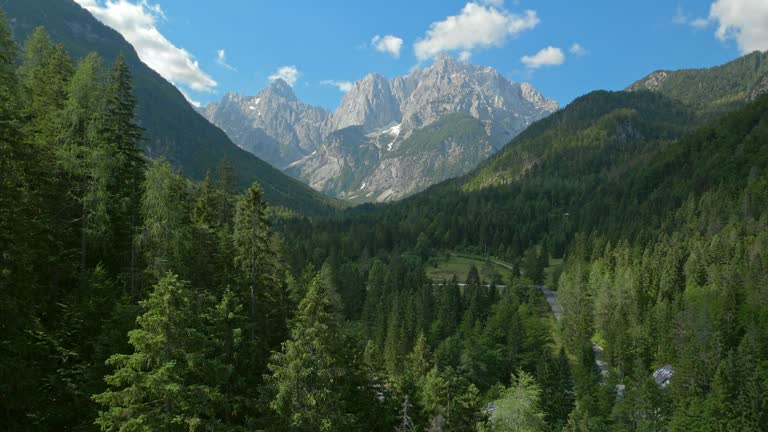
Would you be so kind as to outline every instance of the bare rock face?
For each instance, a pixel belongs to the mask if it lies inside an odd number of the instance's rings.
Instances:
[[[667,71],[660,70],[662,71],[656,71],[651,74],[627,87],[626,91],[642,91],[640,90],[658,91],[669,76],[671,74]]]
[[[333,116],[333,129],[337,130],[352,126],[362,126],[365,131],[372,131],[399,122],[401,116],[398,102],[394,97],[389,81],[379,74],[370,74],[361,80],[356,82],[353,88],[344,96],[339,107]]]
[[[279,78],[255,96],[246,96],[232,93],[225,95],[221,102],[209,105],[201,109],[201,113],[211,122],[225,131],[236,144],[281,169],[317,149],[329,128],[330,113],[325,109],[308,105],[297,99],[290,86]]]
[[[301,103],[285,82],[278,80],[255,96],[228,95],[219,103],[210,105],[200,110],[211,121],[222,129],[238,144],[308,183],[314,188],[335,196],[358,201],[385,201],[401,198],[449,177],[464,174],[500,148],[529,125],[557,110],[557,103],[544,97],[529,84],[512,82],[492,68],[457,61],[449,56],[439,56],[433,65],[390,80],[378,74],[370,74],[356,82],[333,113]],[[457,124],[445,123],[449,117]]]
[[[405,77],[395,79],[396,87],[404,90],[400,94],[403,127],[409,131],[428,125],[447,114],[459,112],[468,113],[485,124],[488,133],[495,145],[500,146],[504,144],[531,123],[544,117],[557,110],[558,106],[556,102],[546,99],[527,83],[520,84],[511,82],[492,68],[457,61],[451,57],[443,55],[437,58],[433,65],[422,70],[417,70]]]
[[[467,113],[452,113],[423,128],[417,130],[405,137],[399,124],[383,130],[366,134],[362,126],[352,126],[332,133],[316,153],[294,164],[289,173],[308,180],[312,187],[354,202],[374,201],[378,202],[395,200],[422,190],[437,182],[466,173],[496,151],[486,133],[483,124]]]

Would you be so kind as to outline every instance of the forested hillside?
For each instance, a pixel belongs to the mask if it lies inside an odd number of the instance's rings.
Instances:
[[[225,134],[197,113],[176,88],[140,60],[134,49],[119,33],[96,20],[92,15],[72,0],[12,0],[1,5],[9,15],[15,40],[20,44],[40,26],[44,26],[55,43],[61,43],[74,62],[92,52],[96,52],[109,64],[122,55],[132,74],[137,102],[136,108],[137,122],[144,130],[141,146],[148,157],[166,159],[176,168],[182,168],[185,175],[198,181],[204,179],[207,171],[214,171],[221,160],[226,159],[232,165],[238,188],[243,189],[256,180],[261,184],[270,203],[312,215],[327,214],[336,203],[233,144]]]
[[[320,220],[290,216],[267,204],[267,190],[255,183],[239,194],[233,167],[224,161],[195,183],[167,162],[144,156],[132,70],[125,56],[106,60],[92,52],[75,59],[40,27],[17,48],[4,16],[0,15],[0,412],[0,430],[204,431],[765,431],[768,418],[768,95],[731,105],[720,114],[659,92],[592,92],[525,131],[494,158],[466,177],[445,182],[402,202],[384,206],[364,205]],[[470,267],[462,281],[427,278],[427,266],[437,267],[448,251],[471,253],[488,268]],[[560,299],[563,320],[555,320],[546,300]],[[507,279],[492,270],[496,264],[511,270]],[[652,375],[664,365],[667,377]]]
[[[564,430],[585,431],[727,430],[758,431],[767,428],[768,348],[768,254],[768,97],[763,96],[712,121],[712,112],[693,110],[690,105],[663,95],[643,92],[597,92],[584,96],[554,115],[533,125],[475,173],[442,184],[396,205],[353,208],[338,218],[307,225],[296,223],[285,228],[288,244],[300,247],[291,256],[296,261],[344,263],[405,253],[427,257],[444,248],[484,253],[513,262],[524,279],[543,281],[536,269],[551,258],[566,258],[561,276],[553,275],[564,312],[560,330],[572,369],[576,403]],[[660,387],[651,373],[666,364],[674,372],[668,386]],[[604,348],[607,377],[597,372],[592,341]],[[562,430],[551,421],[527,430]],[[547,379],[533,372],[535,381]]]

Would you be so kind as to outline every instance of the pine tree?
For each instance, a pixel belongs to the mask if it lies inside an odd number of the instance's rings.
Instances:
[[[413,349],[408,355],[406,359],[405,366],[407,373],[415,385],[421,383],[433,366],[433,361],[432,354],[425,336],[422,331],[417,338]]]
[[[474,385],[450,368],[440,370],[435,366],[426,376],[419,395],[420,404],[425,418],[429,419],[433,428],[439,424],[443,424],[439,430],[452,431],[461,431],[472,430],[476,425],[480,406],[479,391]]]
[[[234,264],[238,273],[237,280],[238,288],[237,292],[241,302],[245,305],[249,321],[246,331],[249,346],[253,353],[251,359],[254,363],[251,368],[262,369],[266,364],[269,351],[277,347],[285,334],[285,323],[287,316],[287,296],[283,285],[279,280],[282,276],[278,271],[275,254],[271,249],[269,225],[266,214],[266,205],[264,201],[261,187],[254,183],[238,201],[233,226],[233,244]]]
[[[111,185],[114,198],[112,211],[114,215],[114,235],[115,241],[111,249],[116,251],[116,261],[129,268],[116,268],[116,271],[128,271],[131,291],[135,295],[137,288],[137,272],[138,260],[136,246],[136,229],[140,221],[140,207],[141,189],[145,167],[145,162],[140,146],[144,130],[135,123],[136,99],[134,95],[130,71],[123,55],[120,54],[112,69],[106,88],[106,111],[103,122],[103,138],[108,146],[110,154],[114,161],[113,181]]]
[[[0,242],[3,250],[0,254],[0,317],[0,374],[0,382],[4,383],[0,388],[0,411],[6,420],[1,422],[10,430],[24,427],[25,418],[32,410],[36,370],[31,370],[30,364],[25,362],[25,358],[38,358],[41,354],[29,340],[28,333],[32,318],[24,309],[31,310],[37,300],[36,277],[28,271],[36,260],[36,251],[32,246],[36,230],[30,219],[25,202],[29,201],[29,176],[34,162],[32,153],[27,151],[23,141],[19,116],[20,99],[18,78],[16,74],[17,48],[12,38],[4,12],[0,8]],[[25,368],[19,368],[18,364],[25,364]]]
[[[60,136],[59,158],[62,162],[65,172],[74,179],[75,183],[70,191],[80,210],[78,221],[80,237],[80,274],[85,277],[92,247],[102,252],[112,240],[112,217],[109,208],[114,199],[111,185],[112,175],[115,169],[115,162],[101,132],[104,119],[104,103],[103,98],[105,81],[100,57],[96,53],[91,53],[80,61],[67,89],[67,98],[62,115]]]
[[[333,315],[332,292],[322,277],[316,276],[311,283],[306,296],[300,303],[296,315],[291,324],[290,338],[283,343],[282,350],[273,354],[269,364],[271,375],[267,376],[268,384],[274,396],[270,406],[292,430],[303,431],[325,431],[344,430],[356,421],[345,409],[345,394],[339,391],[343,377],[347,372],[340,359],[341,345],[338,319]]]
[[[146,312],[137,319],[138,328],[129,332],[129,342],[134,348],[133,354],[120,354],[112,356],[107,363],[115,368],[115,372],[105,378],[111,389],[93,397],[103,407],[96,422],[103,431],[133,430],[144,431],[159,430],[174,431],[197,430],[215,430],[221,428],[222,420],[218,415],[222,404],[221,382],[226,373],[221,373],[221,363],[211,359],[211,344],[201,330],[200,312],[188,284],[169,273],[156,284],[148,299],[141,302]]]
[[[465,317],[468,312],[470,319],[472,325],[475,319],[481,319],[482,314],[481,309],[484,302],[481,298],[481,282],[478,270],[473,264],[469,270],[466,279],[466,284],[464,288],[463,305],[464,303]]]
[[[141,201],[141,213],[143,224],[139,229],[138,245],[144,256],[148,272],[155,280],[159,280],[169,270],[182,275],[188,272],[186,262],[188,258],[191,241],[189,210],[188,211],[187,183],[179,174],[175,173],[167,162],[153,162],[146,173]]]
[[[545,415],[540,406],[541,402],[541,389],[531,375],[521,371],[512,377],[512,385],[503,392],[502,397],[494,402],[494,410],[486,430],[502,432],[539,432],[544,430],[545,424],[544,419]]]
[[[523,268],[524,276],[528,278],[533,284],[541,284],[543,281],[543,271],[544,269],[542,256],[538,254],[535,247],[531,247],[525,252],[523,260]]]
[[[562,347],[558,358],[554,358],[547,349],[539,363],[536,376],[542,392],[541,407],[545,415],[546,423],[554,430],[560,430],[565,424],[570,413],[575,405],[568,360]]]
[[[437,310],[436,319],[431,332],[431,340],[442,340],[453,334],[456,330],[463,316],[461,291],[455,278],[451,282],[437,287],[436,296]]]
[[[24,139],[26,154],[21,160],[26,160],[27,178],[35,180],[28,189],[27,200],[31,208],[35,208],[40,216],[31,219],[34,225],[23,228],[29,240],[36,240],[28,246],[30,251],[35,251],[41,260],[37,276],[52,288],[53,293],[60,291],[70,278],[77,275],[76,263],[78,259],[73,242],[79,242],[79,236],[73,221],[77,221],[80,213],[71,191],[77,186],[66,173],[58,156],[60,148],[61,113],[68,98],[67,94],[74,69],[68,54],[62,45],[54,45],[44,29],[40,26],[26,40],[18,73],[21,107],[17,110],[21,118],[20,127]]]
[[[262,189],[255,183],[238,202],[235,217],[233,238],[235,254],[235,264],[242,276],[242,281],[247,292],[245,299],[248,306],[251,319],[256,321],[259,293],[265,293],[270,282],[272,260],[271,253],[268,247],[269,243],[268,222],[266,216],[266,205],[263,200]],[[250,338],[255,339],[255,334],[251,334]]]
[[[237,186],[237,178],[231,161],[226,157],[220,160],[216,168],[216,176],[220,189],[229,194],[233,194]]]

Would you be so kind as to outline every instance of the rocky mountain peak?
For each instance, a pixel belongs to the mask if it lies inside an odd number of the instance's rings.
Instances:
[[[660,70],[652,73],[646,77],[638,81],[627,87],[626,91],[639,91],[641,90],[658,91],[670,74],[669,71]]]
[[[277,78],[269,84],[269,86],[262,91],[266,94],[284,98],[285,99],[291,101],[298,101],[298,99],[293,91],[292,87],[284,80],[281,78]]]
[[[365,131],[372,131],[384,127],[394,122],[398,122],[400,118],[399,103],[393,94],[390,82],[381,75],[373,73],[356,82],[354,86],[343,98],[333,117],[333,123],[335,131],[350,126],[362,126]]]
[[[379,200],[397,199],[449,176],[462,174],[505,144],[531,123],[548,115],[558,109],[557,103],[544,97],[530,84],[512,82],[493,68],[459,61],[448,55],[440,55],[429,67],[412,69],[408,74],[391,80],[372,72],[356,82],[344,97],[334,113],[302,103],[284,80],[276,80],[255,96],[227,95],[221,103],[207,107],[202,111],[210,120],[223,129],[239,144],[318,189],[348,199]]]
[[[526,82],[520,83],[520,91],[523,98],[524,99],[540,109],[552,112],[556,111],[559,107],[555,101],[546,98],[530,84]]]

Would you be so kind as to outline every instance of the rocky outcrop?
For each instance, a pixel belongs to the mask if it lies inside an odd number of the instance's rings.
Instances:
[[[209,105],[201,109],[201,113],[214,124],[224,130],[236,144],[281,169],[316,150],[331,127],[330,121],[330,112],[322,108],[308,105],[298,100],[290,86],[279,78],[253,97],[230,93],[225,95],[221,102]]]
[[[433,65],[390,80],[378,74],[370,74],[356,82],[333,113],[301,103],[286,83],[279,79],[255,96],[228,95],[220,102],[201,109],[203,114],[226,132],[239,145],[305,181],[314,188],[335,196],[356,200],[388,200],[400,198],[451,176],[464,174],[509,141],[529,125],[557,110],[557,103],[545,97],[529,84],[512,82],[492,68],[458,61],[448,56],[439,56]],[[461,124],[472,132],[443,123],[444,119],[458,113]]]

